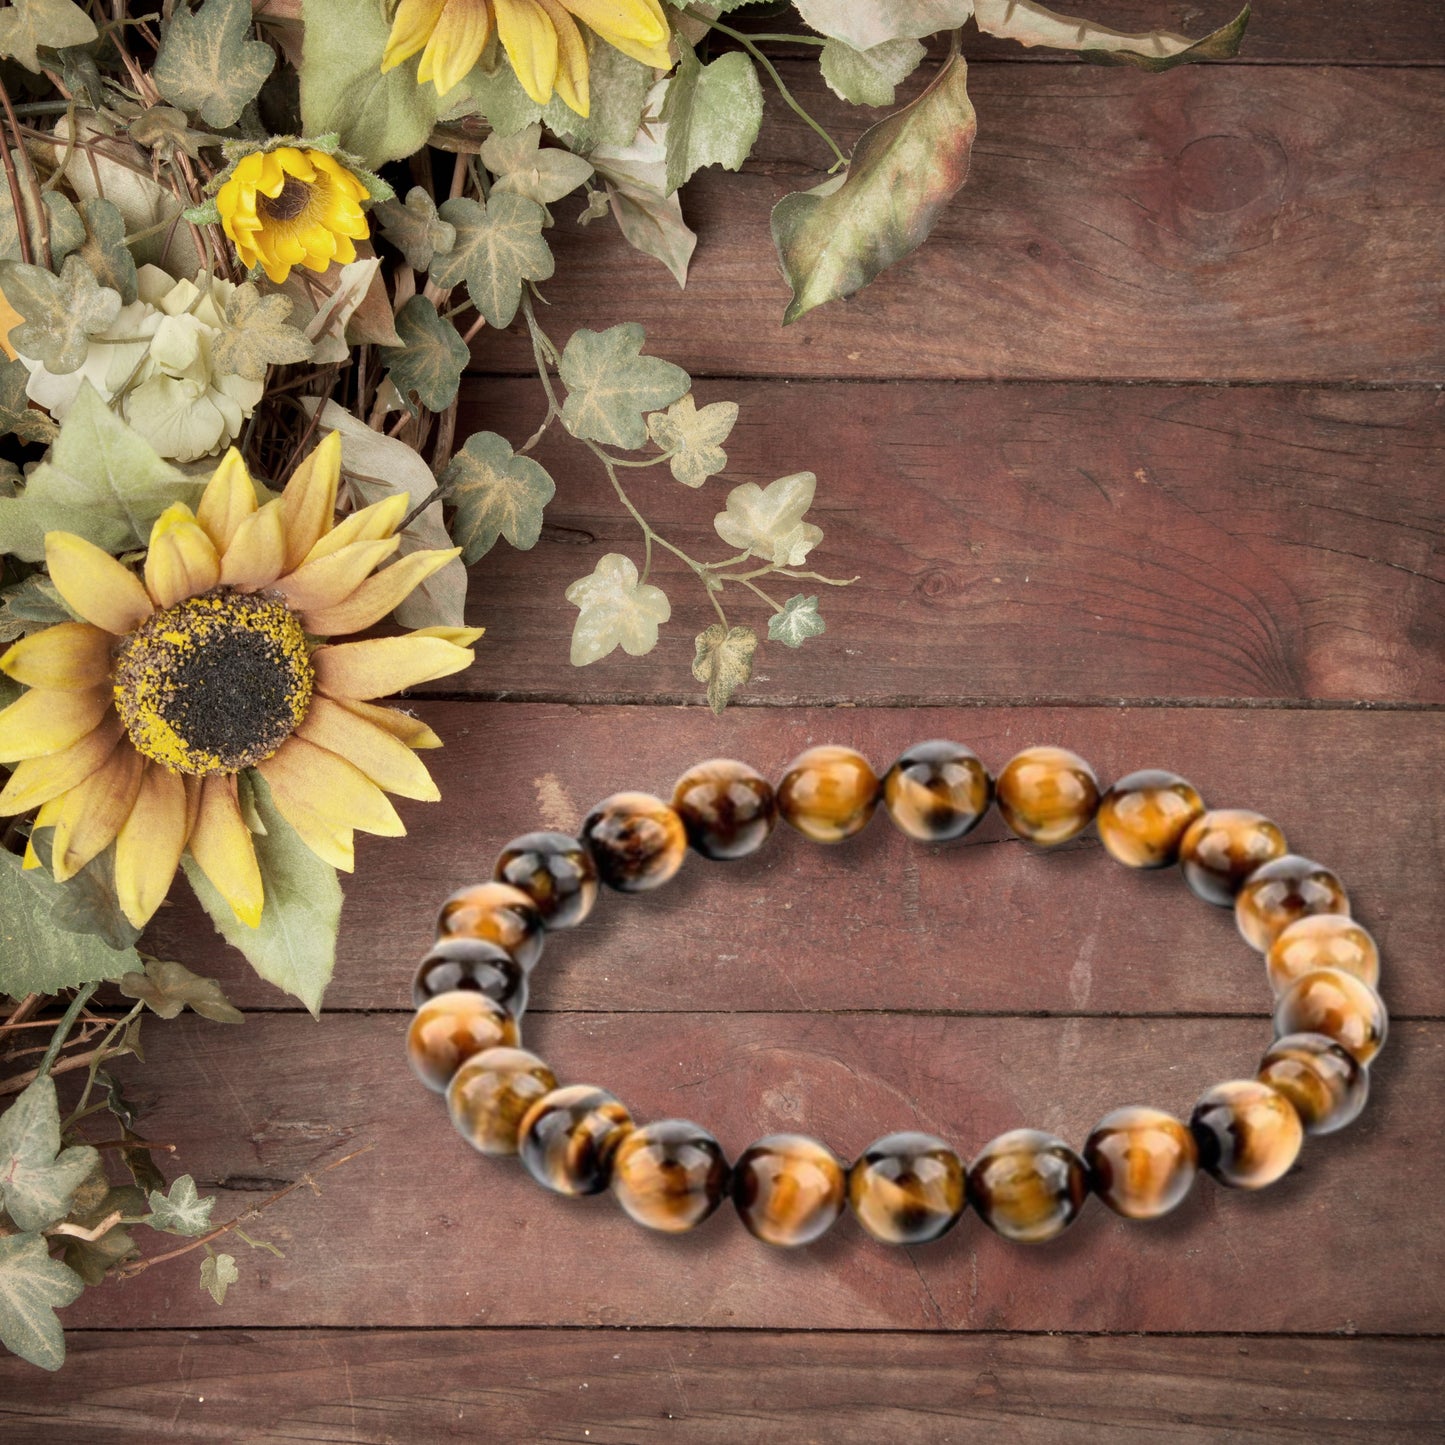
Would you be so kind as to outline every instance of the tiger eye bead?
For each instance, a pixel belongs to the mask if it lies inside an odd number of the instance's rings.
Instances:
[[[1335,969],[1319,969],[1301,976],[1279,997],[1274,1017],[1277,1038],[1297,1033],[1317,1033],[1335,1040],[1362,1065],[1368,1065],[1382,1048],[1386,1038],[1388,1022],[1385,1007],[1378,994],[1354,976]]]
[[[612,1190],[628,1215],[640,1225],[667,1233],[680,1233],[691,1229],[709,1217],[727,1196],[730,1170],[720,1145],[711,1134],[687,1120],[662,1120],[633,1130],[621,1143],[612,1162]]]
[[[1235,901],[1235,918],[1241,934],[1257,950],[1265,952],[1286,928],[1303,917],[1319,914],[1349,914],[1349,901],[1340,880],[1322,865],[1297,855],[1287,854],[1257,868],[1243,884]]]
[[[497,881],[507,883],[526,894],[537,908],[544,928],[550,930],[572,927],[584,921],[594,905],[598,894],[597,872],[591,857],[579,840],[562,833],[541,831],[525,834],[511,841],[499,856],[493,875]]]
[[[1089,765],[1074,753],[1057,746],[1039,746],[1023,750],[1007,763],[997,778],[997,800],[1000,811],[1013,833],[1040,846],[1055,846],[1080,834],[1094,817],[1101,797],[1097,779]]]
[[[686,856],[687,838],[681,818],[671,807],[654,796],[638,792],[622,792],[606,798],[593,809],[584,822],[579,836],[591,854],[601,881],[617,891],[629,893],[651,891],[674,877]]]
[[[489,997],[499,1004],[516,1020],[525,1010],[529,991],[527,974],[512,954],[494,944],[472,938],[448,938],[437,943],[421,962],[413,978],[412,995],[414,1007],[419,1008],[431,998],[456,990],[471,990]]]
[[[1110,1208],[1126,1218],[1139,1220],[1154,1219],[1171,1211],[1186,1197],[1196,1175],[1198,1162],[1197,1146],[1187,1126],[1170,1114],[1149,1107],[1127,1106],[1108,1113],[1090,1134],[1083,1151],[1094,1193]]]
[[[872,1144],[848,1171],[848,1200],[862,1228],[883,1243],[909,1245],[926,1243],[940,1238],[958,1222],[965,1204],[965,1171],[960,1157],[939,1138],[917,1132],[900,1132],[883,1137]]]
[[[1377,987],[1379,978],[1379,952],[1372,935],[1346,914],[1318,914],[1299,919],[1285,928],[1270,946],[1267,958],[1267,973],[1277,996],[1303,974],[1322,968],[1329,968],[1353,975],[1371,987]]]
[[[524,969],[530,971],[540,958],[543,945],[543,930],[540,910],[526,893],[508,884],[493,881],[470,886],[451,895],[442,906],[437,923],[438,940],[454,937],[481,939],[510,953]]]
[[[486,1155],[511,1155],[517,1152],[520,1123],[531,1105],[558,1086],[552,1070],[535,1054],[517,1047],[494,1047],[470,1058],[457,1070],[447,1089],[447,1108],[453,1124],[466,1140]]]
[[[1190,1117],[1190,1129],[1196,1141],[1200,1164],[1222,1184],[1245,1189],[1259,1189],[1275,1182],[1287,1172],[1297,1157],[1304,1137],[1301,1119],[1286,1095],[1258,1080],[1235,1080],[1216,1085],[1201,1096]]]
[[[430,1089],[443,1093],[460,1065],[475,1054],[500,1045],[515,1046],[520,1036],[516,1020],[496,1001],[476,991],[460,990],[437,995],[423,1004],[415,1013],[407,1032],[407,1054],[415,1074]]]
[[[1317,1033],[1298,1033],[1279,1038],[1264,1056],[1257,1077],[1287,1097],[1300,1117],[1306,1133],[1314,1135],[1334,1132],[1352,1122],[1365,1106],[1369,1089],[1369,1072],[1351,1054],[1332,1039]]]
[[[1177,861],[1184,833],[1204,812],[1203,800],[1197,790],[1181,776],[1162,770],[1142,770],[1128,775],[1114,783],[1105,794],[1098,809],[1097,826],[1104,848],[1118,861],[1128,867],[1151,869],[1166,867]]]
[[[1259,866],[1286,855],[1287,845],[1279,826],[1257,812],[1239,809],[1222,809],[1206,812],[1186,830],[1180,846],[1181,870],[1191,890],[1204,901],[1220,906],[1232,906],[1240,887]]]
[[[1058,1236],[1078,1216],[1087,1196],[1088,1178],[1085,1163],[1064,1141],[1043,1131],[1028,1128],[1012,1130],[992,1140],[968,1169],[968,1199],[982,1220],[1003,1237],[1019,1242],[1043,1242]]]
[[[713,759],[692,767],[677,780],[671,804],[683,822],[690,845],[700,855],[711,860],[734,860],[753,853],[766,841],[776,822],[777,810],[773,787],[761,774],[744,763],[727,759]]]
[[[843,1167],[835,1155],[822,1144],[800,1135],[780,1134],[763,1137],[745,1150],[734,1164],[732,1197],[742,1222],[754,1236],[766,1243],[783,1247],[802,1246],[819,1238],[831,1227],[843,1209],[846,1186]]]
[[[883,798],[888,815],[903,832],[920,841],[939,842],[960,838],[973,829],[987,812],[993,797],[993,780],[986,767],[970,749],[954,742],[936,740],[915,745],[902,754],[887,772],[883,782]]]
[[[860,753],[845,747],[828,745],[808,749],[793,761],[777,789],[777,805],[782,818],[809,839],[822,843],[838,843],[860,831],[870,821],[879,800],[880,783],[871,765]]]
[[[612,1095],[592,1085],[572,1085],[552,1090],[534,1102],[523,1117],[518,1132],[518,1152],[529,1173],[542,1185],[562,1195],[577,1196],[603,1192],[609,1183],[614,1155],[633,1127],[629,1111]]]

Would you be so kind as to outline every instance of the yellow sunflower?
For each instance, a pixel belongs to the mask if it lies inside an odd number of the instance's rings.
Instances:
[[[261,265],[272,283],[284,283],[295,264],[323,273],[333,261],[345,264],[357,259],[353,241],[369,237],[369,226],[360,204],[371,195],[365,185],[333,157],[319,150],[282,146],[269,151],[249,153],[239,161],[215,197],[225,234],[231,239],[244,266]]]
[[[671,66],[669,25],[657,0],[399,0],[381,68],[384,73],[421,50],[418,81],[433,83],[440,95],[454,89],[476,65],[495,25],[500,41],[524,90],[533,101],[545,105],[555,90],[573,111],[587,117],[590,105],[587,45],[576,21],[581,21],[606,43],[644,64],[664,69]]]
[[[314,853],[342,870],[353,867],[353,829],[393,837],[405,831],[386,793],[434,801],[439,791],[413,749],[441,746],[432,730],[401,711],[373,705],[372,699],[459,671],[470,664],[479,629],[427,628],[402,636],[333,644],[324,639],[375,625],[460,549],[417,551],[372,574],[396,549],[409,498],[400,493],[334,522],[341,445],[334,432],[301,464],[280,496],[262,506],[238,451],[227,452],[194,512],[173,504],[153,524],[142,579],[100,548],[69,532],[49,532],[45,550],[53,583],[79,620],[50,627],[21,640],[0,658],[0,669],[30,689],[0,714],[0,758],[14,769],[0,796],[0,816],[38,810],[34,827],[53,828],[52,871],[64,882],[114,841],[118,902],[132,925],[143,926],[164,899],[185,850],[243,922],[257,926],[265,897],[237,777],[251,767],[265,779],[277,809]]]

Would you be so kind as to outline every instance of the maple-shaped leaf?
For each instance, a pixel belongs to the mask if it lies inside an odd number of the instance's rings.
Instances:
[[[451,198],[439,208],[438,216],[456,229],[453,248],[433,261],[430,278],[437,287],[450,288],[464,281],[471,299],[490,326],[501,328],[510,324],[518,310],[523,282],[549,279],[553,273],[554,262],[551,250],[541,234],[547,215],[539,204],[518,194],[500,193],[481,203],[468,197]]]
[[[312,359],[314,347],[302,331],[287,322],[294,305],[289,297],[278,294],[262,294],[254,283],[246,282],[236,287],[226,302],[223,331],[212,339],[212,365],[217,373],[232,373],[253,381],[263,380],[269,366],[301,363]]]
[[[229,1003],[216,980],[197,975],[178,962],[150,958],[145,961],[144,972],[127,972],[119,981],[120,992],[126,997],[141,1000],[159,1016],[166,1019],[176,1018],[186,1006],[211,1021],[237,1024],[243,1022],[244,1016]]]
[[[456,510],[451,533],[468,566],[486,554],[501,536],[519,550],[529,550],[539,539],[544,507],[555,496],[555,483],[543,467],[529,457],[515,455],[505,439],[491,432],[472,434],[444,471],[439,482]]]
[[[515,193],[544,206],[560,200],[587,181],[593,173],[592,163],[567,150],[551,147],[539,148],[542,129],[540,123],[534,123],[510,136],[491,135],[481,146],[480,160],[497,179],[492,193]]]
[[[48,444],[54,440],[59,430],[55,422],[45,412],[29,407],[26,391],[29,371],[20,360],[0,360],[0,433],[17,436],[21,441]]]
[[[632,450],[644,445],[648,432],[643,414],[668,406],[690,389],[690,377],[679,367],[662,359],[639,354],[646,336],[640,323],[624,323],[600,332],[580,328],[566,344],[558,371],[568,393],[561,413],[564,426],[574,436]]]
[[[752,659],[758,645],[758,638],[751,628],[743,627],[727,628],[716,622],[695,638],[696,651],[692,667],[693,677],[706,686],[708,702],[715,715],[721,715],[735,691],[750,679],[752,667]]]
[[[43,191],[38,207],[32,195],[22,187],[20,213],[16,210],[9,186],[0,184],[0,259],[22,259],[20,228],[23,221],[32,256],[42,256],[42,211],[44,228],[49,237],[52,258],[57,267],[69,255],[82,245],[86,238],[86,227],[80,213],[66,195],[55,190]],[[12,151],[12,159],[18,160],[18,152]]]
[[[469,359],[469,351],[453,324],[439,315],[433,302],[425,296],[415,295],[408,300],[397,315],[395,325],[403,346],[382,348],[381,356],[400,395],[409,401],[414,392],[422,406],[433,412],[443,412],[456,397],[460,379]]]
[[[0,13],[0,56],[15,58],[27,69],[38,74],[43,69],[36,50],[42,46],[58,50],[87,43],[96,39],[98,33],[93,22],[73,0],[15,0]]]
[[[211,1295],[217,1305],[223,1305],[229,1286],[237,1282],[239,1278],[239,1272],[233,1256],[227,1253],[208,1255],[200,1264],[200,1283]]]
[[[114,203],[100,196],[82,201],[81,209],[87,237],[78,252],[100,283],[118,293],[125,305],[137,300],[138,278],[134,257],[125,242],[126,226],[121,212]]]
[[[43,1238],[34,1232],[0,1237],[0,1342],[15,1355],[38,1367],[52,1371],[59,1369],[65,1358],[64,1336],[54,1310],[73,1303],[85,1289],[82,1279],[65,1265],[51,1258]]]
[[[565,598],[580,610],[574,627],[570,660],[574,666],[584,666],[609,655],[618,645],[635,657],[649,652],[656,644],[659,626],[670,619],[670,603],[660,588],[641,582],[635,565],[625,555],[608,553],[599,560],[592,574],[569,585]]]
[[[712,403],[699,410],[690,392],[678,400],[664,413],[654,413],[647,418],[648,433],[659,447],[672,453],[668,463],[676,480],[690,487],[699,488],[707,478],[720,472],[727,466],[727,455],[720,444],[728,437],[737,419],[738,405],[731,402]]]
[[[147,1195],[151,1213],[142,1221],[155,1230],[190,1237],[200,1236],[211,1228],[211,1214],[215,1204],[215,1198],[200,1198],[192,1175],[179,1176],[172,1184],[168,1194],[153,1190]]]
[[[404,202],[393,198],[373,208],[373,216],[379,222],[382,236],[401,251],[408,265],[417,271],[428,272],[435,256],[450,251],[455,243],[456,234],[455,227],[441,218],[434,200],[423,187],[417,186],[409,191]]]
[[[73,1195],[100,1159],[96,1150],[88,1146],[72,1146],[62,1150],[55,1085],[48,1075],[32,1082],[0,1118],[0,1204],[22,1231],[38,1231],[64,1217],[69,1210]]]
[[[25,318],[24,323],[11,329],[10,344],[22,356],[43,362],[49,371],[58,375],[77,371],[87,357],[90,336],[103,333],[115,322],[122,304],[119,293],[101,285],[80,256],[68,256],[58,277],[41,267],[13,261],[0,262],[0,289],[13,308]]]
[[[268,44],[249,38],[253,15],[250,0],[205,0],[193,13],[182,0],[162,28],[161,42],[151,76],[163,98],[190,114],[199,114],[206,123],[219,129],[233,125],[274,68],[276,54]]]
[[[726,509],[715,517],[715,529],[724,541],[781,566],[799,566],[822,539],[822,529],[801,520],[813,501],[817,478],[810,472],[800,472],[778,479],[764,489],[751,482],[739,485],[729,493]]]
[[[782,610],[769,618],[768,638],[793,648],[799,648],[808,638],[825,633],[826,625],[818,609],[818,597],[798,594],[787,599]]]

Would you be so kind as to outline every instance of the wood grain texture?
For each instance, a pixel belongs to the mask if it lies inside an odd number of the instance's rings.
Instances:
[[[850,588],[764,578],[770,596],[817,592],[829,631],[796,650],[765,642],[742,702],[790,703],[1264,698],[1445,702],[1445,572],[1439,480],[1445,461],[1445,408],[1438,393],[1250,388],[1035,386],[714,382],[699,385],[698,400],[736,399],[742,411],[728,444],[728,475],[690,491],[661,469],[624,474],[632,496],[660,532],[702,561],[730,555],[712,527],[732,484],[814,469],[824,538],[806,565],[827,575],[861,578]],[[614,655],[581,671],[567,665],[574,611],[562,594],[607,551],[642,559],[641,541],[593,457],[565,434],[549,438],[537,452],[559,483],[539,545],[523,554],[501,542],[472,569],[468,616],[489,629],[475,668],[436,687],[489,696],[620,700],[702,696],[690,673],[694,635],[716,620],[702,588],[679,562],[660,554],[653,579],[669,593],[674,617],[647,658]],[[457,433],[497,430],[518,446],[541,416],[537,383],[467,379]],[[767,606],[736,587],[724,595],[730,618],[766,634]]]
[[[633,256],[610,223],[553,232],[558,277],[544,286],[556,335],[633,320],[645,324],[651,349],[697,374],[802,376],[1273,381],[1431,381],[1445,371],[1445,342],[1437,321],[1445,150],[1432,142],[1445,123],[1445,94],[1430,70],[1293,68],[1190,67],[1159,76],[1098,67],[979,64],[969,80],[981,121],[969,179],[923,248],[849,301],[821,308],[786,329],[779,324],[786,298],[768,231],[769,209],[783,194],[821,181],[827,154],[820,140],[772,100],[760,142],[740,176],[709,169],[688,186],[685,211],[701,238],[686,293],[659,264]],[[849,144],[860,132],[859,114],[831,98],[809,66],[787,71],[802,100]],[[529,370],[531,353],[517,327],[501,337],[484,332],[474,347],[474,365],[484,372]]]
[[[430,1440],[583,1441],[590,1445],[628,1445],[658,1439],[726,1445],[785,1438],[803,1445],[872,1445],[885,1440],[960,1445],[981,1430],[1000,1431],[1018,1445],[1046,1445],[1090,1430],[1127,1445],[1168,1438],[1183,1442],[1386,1439],[1397,1442],[1435,1439],[1445,1422],[1438,1391],[1445,1350],[1438,1341],[1388,1340],[939,1336],[856,1333],[810,1336],[795,1333],[451,1330],[305,1332],[221,1330],[198,1332],[71,1333],[72,1373],[43,1379],[0,1357],[0,1417],[8,1440],[72,1442],[81,1430],[102,1432],[108,1442],[187,1440],[386,1442]]]

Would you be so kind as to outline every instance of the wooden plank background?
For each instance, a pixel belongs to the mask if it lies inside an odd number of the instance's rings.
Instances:
[[[745,704],[714,720],[687,674],[693,637],[711,611],[664,569],[675,618],[654,654],[571,671],[563,588],[607,550],[639,550],[603,481],[564,440],[543,450],[560,488],[534,552],[498,549],[474,570],[470,609],[488,631],[475,668],[416,700],[449,745],[433,756],[445,803],[403,806],[409,840],[367,840],[350,884],[338,975],[318,1024],[254,981],[185,902],[165,911],[154,944],[216,974],[251,1016],[240,1030],[188,1019],[152,1031],[148,1064],[127,1077],[146,1129],[232,1213],[355,1148],[372,1148],[255,1226],[285,1257],[247,1251],[224,1311],[196,1290],[191,1260],[89,1295],[66,1314],[75,1363],[52,1379],[0,1359],[0,1420],[16,1439],[108,1438],[947,1441],[990,1427],[1014,1439],[1437,1439],[1443,1427],[1445,988],[1440,969],[1442,828],[1441,149],[1445,11],[1432,0],[1265,0],[1238,62],[1150,77],[977,42],[970,84],[982,117],[972,179],[926,249],[858,297],[784,329],[766,211],[819,165],[816,139],[779,113],[742,176],[701,175],[686,202],[701,238],[687,292],[605,228],[562,226],[548,329],[644,321],[651,349],[692,369],[700,400],[738,399],[730,481],[819,472],[820,569],[863,580],[822,599],[830,630],[797,654],[765,649]],[[1093,1203],[1066,1237],[1044,1250],[1007,1246],[971,1220],[934,1248],[886,1251],[846,1221],[820,1245],[791,1256],[763,1250],[725,1214],[681,1241],[648,1237],[606,1202],[547,1197],[511,1166],[471,1156],[399,1061],[408,977],[444,893],[486,873],[500,843],[537,822],[572,828],[594,798],[625,785],[663,791],[689,761],[733,753],[775,774],[810,741],[850,741],[880,763],[928,735],[966,740],[995,766],[1033,740],[1073,745],[1107,777],[1150,764],[1181,768],[1213,803],[1257,805],[1280,821],[1295,847],[1338,867],[1383,950],[1393,1026],[1366,1115],[1260,1196],[1202,1185],[1170,1220],[1133,1227]],[[1173,876],[1125,874],[1089,836],[1041,857],[992,821],[959,846],[920,849],[879,822],[843,849],[819,850],[790,835],[727,869],[692,862],[663,894],[605,902],[588,925],[548,945],[525,1031],[565,1078],[612,1086],[642,1117],[695,1116],[734,1153],[769,1128],[803,1128],[850,1156],[884,1131],[918,1124],[969,1150],[1017,1123],[1055,1128],[1077,1143],[1105,1109],[1138,1097],[1181,1112],[1213,1080],[1250,1071],[1270,1032],[1260,960]],[[480,336],[460,427],[526,435],[540,410],[518,334]],[[668,534],[705,552],[724,491],[646,481],[646,510]],[[1098,19],[1203,30],[1228,18],[1231,5],[1110,0]],[[860,128],[790,57],[784,73],[842,136]]]

